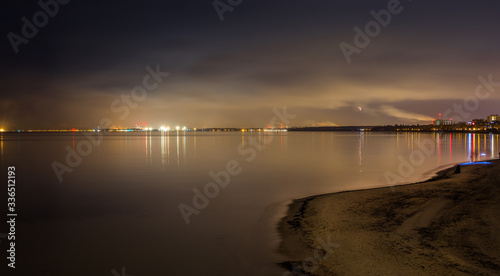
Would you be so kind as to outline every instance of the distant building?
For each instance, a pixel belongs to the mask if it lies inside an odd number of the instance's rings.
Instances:
[[[449,120],[437,119],[433,121],[433,125],[436,126],[442,126],[453,125],[453,121],[451,120]]]
[[[487,121],[491,123],[492,122],[500,121],[500,118],[498,114],[493,114],[487,117]]]
[[[439,115],[438,119],[434,120],[432,124],[435,126],[442,126],[453,125],[453,123],[452,119],[448,120],[444,120],[441,113],[439,113]]]

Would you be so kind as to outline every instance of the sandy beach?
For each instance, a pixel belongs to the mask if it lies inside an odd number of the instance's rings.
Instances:
[[[289,258],[281,265],[290,271],[290,275],[500,275],[500,162],[494,159],[493,164],[461,166],[460,174],[454,174],[454,168],[441,171],[436,178],[425,182],[399,186],[337,193],[310,197],[296,200],[290,205],[287,216],[282,219],[278,226],[282,239],[279,250]]]

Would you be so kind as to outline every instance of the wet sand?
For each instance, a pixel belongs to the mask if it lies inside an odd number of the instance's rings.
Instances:
[[[436,178],[425,182],[401,186],[354,191],[323,195],[294,200],[287,215],[278,225],[282,238],[279,250],[288,257],[288,261],[279,264],[291,272],[283,275],[466,275],[500,275],[500,162],[496,160],[490,165],[477,165],[461,166],[461,173],[454,175],[454,168],[441,171]]]

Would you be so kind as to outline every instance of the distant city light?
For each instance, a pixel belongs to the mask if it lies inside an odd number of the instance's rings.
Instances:
[[[0,128],[0,132],[4,132],[4,131],[3,127],[1,130]]]
[[[185,125],[182,129],[183,131],[187,130],[186,126]]]
[[[178,126],[176,126],[176,130],[179,131],[180,129],[180,127]]]

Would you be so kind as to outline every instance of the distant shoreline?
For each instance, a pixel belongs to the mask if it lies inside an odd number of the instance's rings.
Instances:
[[[146,132],[185,133],[183,132],[356,132],[379,133],[469,133],[496,134],[500,134],[500,130],[493,129],[485,130],[477,130],[473,131],[469,130],[435,130],[409,129],[399,130],[392,126],[383,127],[365,126],[340,126],[336,127],[305,127],[283,128],[268,129],[266,128],[206,128],[200,129],[172,130],[166,131],[159,129],[144,130],[142,129],[103,129],[99,130],[93,129],[84,129],[74,130],[70,129],[52,130],[6,130],[0,131],[0,134],[15,134],[19,133],[26,134],[31,133],[35,134],[40,133],[86,133],[90,132],[103,133],[112,133],[131,132],[135,133]]]
[[[496,274],[500,269],[500,219],[500,162],[492,159],[493,165],[481,165],[461,166],[461,173],[454,175],[454,168],[449,168],[439,171],[436,177],[422,182],[397,186],[392,189],[388,187],[349,191],[314,196],[293,200],[285,217],[279,222],[278,229],[282,238],[279,251],[288,257],[288,261],[279,264],[289,271],[311,275],[447,275]]]
[[[302,131],[307,132],[324,132],[347,131],[352,131],[357,132],[362,131],[366,132],[383,133],[404,133],[408,132],[410,133],[414,132],[419,133],[485,133],[500,134],[500,130],[491,129],[489,130],[477,130],[473,131],[467,130],[450,130],[442,129],[436,130],[422,129],[418,129],[418,126],[398,126],[400,127],[392,126],[340,126],[336,127],[306,127],[288,128],[288,131],[294,132],[294,131],[298,132]],[[413,128],[415,129],[405,129],[408,128]],[[397,129],[402,128],[404,129]]]

